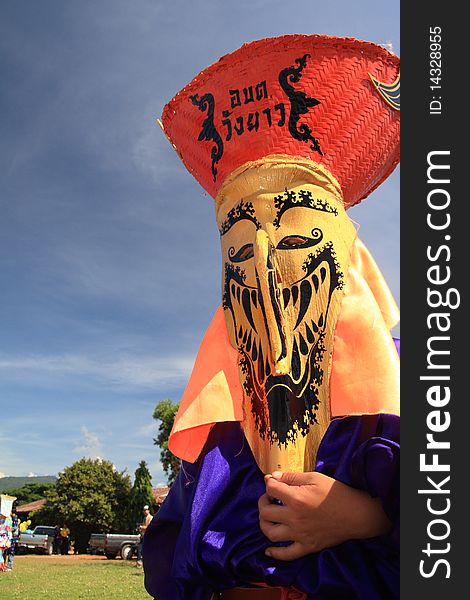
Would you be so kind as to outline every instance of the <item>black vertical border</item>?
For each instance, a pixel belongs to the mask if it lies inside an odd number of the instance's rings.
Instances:
[[[470,195],[466,188],[466,176],[470,171],[468,143],[469,129],[468,120],[469,36],[461,6],[455,3],[431,1],[401,3],[401,81],[402,99],[401,122],[401,353],[402,452],[401,473],[401,599],[451,600],[469,597],[470,553],[467,547],[470,541],[470,422],[468,416],[470,390],[464,374],[470,371],[470,350],[466,348],[469,330],[465,314],[467,306],[465,288],[470,258],[470,232],[469,227]],[[450,442],[450,449],[439,450],[439,462],[450,465],[450,472],[423,472],[420,468],[420,454],[427,452],[429,463],[434,451],[426,449],[428,429],[427,416],[434,408],[428,403],[426,393],[430,385],[449,385],[451,397],[448,404],[440,409],[444,420],[446,410],[451,418],[449,430],[434,435],[436,439]],[[440,162],[450,164],[450,184],[435,185],[427,182],[428,152],[449,150],[450,156],[440,158]],[[448,371],[427,369],[428,339],[434,335],[450,336],[449,342],[440,342],[441,348],[450,350],[450,354],[441,356],[441,364],[451,364]],[[432,28],[441,28],[441,90],[431,90],[431,67]],[[450,288],[457,289],[461,305],[455,309],[429,307],[427,299],[428,288],[440,289],[443,294]],[[438,212],[428,208],[428,194],[433,187],[446,189],[451,199],[448,209]],[[427,319],[431,312],[448,313],[451,324],[449,331],[444,333],[428,326]],[[437,263],[445,274],[450,267],[450,282],[437,286],[429,282],[428,269]],[[426,221],[430,212],[444,220],[447,211],[451,220],[447,230],[432,230]],[[451,479],[440,489],[449,489],[449,494],[418,494],[419,489],[433,489],[429,476],[439,485],[449,474]],[[420,381],[420,375],[449,374],[450,382]],[[440,517],[450,525],[449,536],[439,541],[429,538],[429,529],[436,536],[444,536],[447,530],[444,523],[429,524]],[[429,106],[434,97],[442,102],[441,114],[431,114]],[[431,515],[427,503],[429,497],[433,509],[444,510],[450,501],[449,511],[441,515]],[[434,262],[427,257],[428,250],[435,257],[440,246],[448,246],[450,256],[444,248]],[[424,577],[420,572],[420,563],[424,572],[432,576]],[[424,552],[430,543],[431,553]]]

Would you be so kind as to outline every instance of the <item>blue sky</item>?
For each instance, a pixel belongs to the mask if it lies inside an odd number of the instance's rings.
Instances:
[[[186,171],[155,122],[166,102],[203,68],[247,41],[288,33],[321,33],[350,36],[391,45],[399,55],[399,2],[298,1],[294,4],[277,0],[206,0],[165,2],[157,0],[24,0],[3,2],[0,23],[1,126],[0,249],[0,475],[54,474],[83,456],[101,456],[133,474],[140,460],[148,461],[155,485],[165,481],[153,439],[157,425],[151,416],[157,401],[169,397],[178,401],[188,378],[198,346],[220,300],[220,251],[212,201]],[[399,302],[399,170],[350,215],[360,226],[360,236],[372,252]]]

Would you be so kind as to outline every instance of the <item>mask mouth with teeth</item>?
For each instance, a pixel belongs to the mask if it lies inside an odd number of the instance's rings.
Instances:
[[[314,176],[310,170],[294,164],[265,161],[263,165],[246,170],[223,189],[217,211],[222,248],[223,270],[223,303],[231,344],[239,351],[239,371],[245,395],[245,433],[255,454],[265,455],[274,449],[277,455],[299,449],[317,429],[324,429],[329,419],[328,386],[334,329],[339,312],[351,248],[356,235],[355,230],[342,204],[340,192],[322,171]]]
[[[290,286],[280,288],[272,281],[268,302],[273,300],[274,326],[280,333],[282,348],[278,357],[281,361],[289,355],[288,372],[282,373],[272,372],[270,356],[269,340],[263,339],[263,324],[266,319],[265,301],[259,285],[255,287],[245,285],[246,273],[240,268],[235,268],[229,263],[225,263],[224,308],[229,311],[233,320],[237,348],[242,356],[240,360],[245,377],[244,388],[253,401],[253,414],[261,437],[282,444],[295,440],[298,433],[307,434],[309,426],[315,422],[319,401],[318,391],[323,381],[322,359],[325,352],[325,331],[328,320],[328,309],[332,294],[343,287],[343,275],[335,258],[332,242],[322,245],[315,253],[310,253],[302,266],[306,274]],[[284,338],[285,330],[282,326],[282,314],[290,309],[296,319],[290,340]],[[323,307],[316,301],[317,296],[326,300]],[[267,340],[269,348],[262,348]],[[272,257],[267,268],[272,268]],[[291,237],[295,240],[300,240],[300,236]],[[262,400],[266,396],[267,406]],[[298,248],[293,244],[292,250]]]

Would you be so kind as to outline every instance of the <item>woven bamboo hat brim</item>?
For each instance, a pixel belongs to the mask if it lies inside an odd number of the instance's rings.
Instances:
[[[226,178],[245,163],[273,155],[288,155],[306,158],[325,166],[340,183],[347,208],[354,205],[373,191],[393,170],[399,162],[399,112],[396,101],[399,96],[399,58],[378,45],[354,39],[317,35],[288,35],[252,42],[223,57],[200,73],[165,106],[162,117],[164,131],[188,169],[208,193],[214,198]],[[384,90],[393,89],[394,98],[390,102]]]

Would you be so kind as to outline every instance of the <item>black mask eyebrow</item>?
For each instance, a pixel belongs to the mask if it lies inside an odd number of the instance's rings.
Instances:
[[[221,236],[227,233],[234,225],[236,223],[242,220],[248,220],[254,223],[257,230],[261,229],[261,223],[257,219],[255,215],[255,210],[251,202],[244,202],[243,198],[235,207],[230,210],[220,227],[219,232]]]
[[[280,221],[284,213],[291,208],[300,207],[312,209],[333,214],[334,216],[338,216],[338,212],[337,208],[329,204],[327,200],[319,198],[314,199],[310,190],[300,190],[298,194],[294,191],[290,191],[286,189],[284,194],[276,196],[274,199],[275,208],[277,209],[277,215],[273,222],[276,229],[280,228]]]

